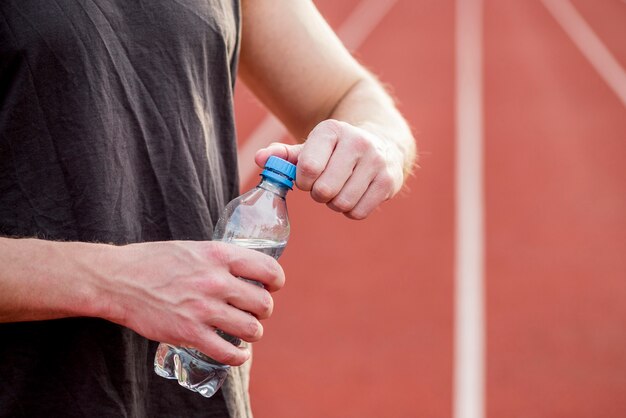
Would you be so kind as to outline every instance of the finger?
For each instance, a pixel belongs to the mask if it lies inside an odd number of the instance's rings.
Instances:
[[[311,190],[315,182],[325,169],[336,146],[338,138],[339,126],[337,121],[326,121],[317,125],[310,133],[302,149],[298,159],[296,181],[297,186],[302,190],[307,191]]]
[[[238,309],[232,306],[225,305],[223,312],[212,319],[210,325],[228,334],[248,342],[255,342],[260,340],[263,335],[263,326],[254,316],[249,313]]]
[[[273,299],[270,293],[266,290],[260,287],[242,280],[239,280],[240,283],[232,286],[232,292],[226,296],[226,302],[240,310],[250,313],[259,319],[267,319],[272,315],[274,304]]]
[[[293,164],[297,164],[299,155],[304,144],[287,144],[275,142],[266,147],[258,150],[255,155],[255,162],[259,167],[263,168],[267,160],[271,156],[275,156],[287,160]]]
[[[198,335],[195,343],[192,342],[192,347],[200,351],[218,362],[232,366],[239,366],[249,359],[251,354],[249,348],[242,346],[238,347],[227,341],[218,335],[213,327],[207,327],[205,331]]]
[[[345,213],[347,217],[357,220],[361,220],[370,215],[372,211],[385,201],[388,200],[391,195],[393,187],[393,181],[391,177],[385,174],[381,174],[374,179],[362,197],[354,207],[353,209]]]
[[[352,175],[340,191],[327,205],[332,210],[343,213],[351,211],[357,204],[365,194],[371,183],[375,177],[376,173],[369,164],[357,164]]]
[[[284,285],[285,277],[283,269],[274,258],[260,252],[225,242],[212,241],[208,255],[222,260],[227,267],[229,272],[234,276],[241,277],[260,282],[270,292],[277,291]]]
[[[354,148],[353,144],[348,140],[338,143],[325,169],[313,185],[311,192],[312,198],[318,202],[323,203],[327,203],[336,197],[353,174],[353,171],[361,155]]]

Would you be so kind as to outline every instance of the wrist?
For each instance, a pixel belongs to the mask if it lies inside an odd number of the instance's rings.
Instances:
[[[77,242],[60,242],[40,241],[43,257],[40,264],[49,275],[48,280],[52,281],[54,288],[50,290],[52,295],[57,296],[50,299],[53,309],[57,310],[64,316],[104,317],[106,301],[106,295],[102,286],[103,276],[106,265],[103,254],[109,251],[108,247],[114,247],[109,245]]]
[[[120,285],[114,282],[115,274],[115,267],[120,261],[122,247],[108,244],[72,243],[71,259],[67,260],[74,277],[73,281],[76,285],[74,291],[78,301],[71,309],[72,316],[80,316],[97,317],[122,324],[124,315],[119,299],[115,297],[115,290],[119,291]]]
[[[397,129],[399,128],[390,129],[375,122],[368,121],[355,125],[368,132],[376,137],[380,140],[382,151],[388,164],[393,166],[400,172],[397,177],[400,177],[400,187],[412,173],[416,165],[416,157],[415,142],[407,126],[402,124],[405,129]]]

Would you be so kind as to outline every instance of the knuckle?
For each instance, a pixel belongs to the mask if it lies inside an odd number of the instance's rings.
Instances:
[[[381,190],[387,193],[392,191],[394,187],[394,180],[392,176],[388,173],[383,173],[385,174],[381,174],[377,180],[378,185]]]
[[[227,348],[222,348],[220,347],[213,356],[215,360],[219,361],[221,363],[236,366],[240,365],[244,362],[237,355],[234,350],[229,347]]]
[[[274,304],[273,299],[271,295],[268,291],[263,291],[263,295],[260,302],[260,306],[258,314],[260,319],[266,319],[270,317],[273,311]]]
[[[244,337],[245,341],[254,342],[259,341],[263,335],[263,328],[262,324],[258,321],[253,319],[247,324]]]
[[[314,131],[322,130],[323,131],[330,131],[336,135],[340,136],[344,128],[345,123],[335,119],[328,119],[319,123],[314,129]]]
[[[201,317],[207,320],[213,325],[220,323],[226,321],[224,320],[228,317],[225,306],[219,306],[216,304],[207,304],[205,307],[205,311]]]
[[[347,212],[351,210],[354,206],[353,202],[347,198],[343,197],[337,197],[339,198],[335,198],[332,202],[333,206],[340,212]]]
[[[265,272],[266,275],[270,278],[272,278],[277,275],[279,266],[275,259],[269,256],[263,258],[264,260],[262,267]]]
[[[196,317],[202,317],[207,315],[207,313],[211,312],[211,305],[206,303],[204,299],[194,299],[186,303],[190,313]]]
[[[319,201],[328,201],[332,199],[336,195],[338,191],[333,187],[325,183],[319,181],[314,184],[312,192],[314,194],[314,198]]]
[[[358,220],[363,220],[367,217],[369,213],[362,209],[358,209],[358,208],[349,212],[349,216],[351,219]]]
[[[223,264],[227,264],[229,262],[229,258],[227,248],[225,244],[217,242],[209,242],[207,246],[206,254],[209,259],[215,260]]]
[[[211,276],[210,280],[207,280],[207,284],[206,289],[208,294],[215,295],[224,295],[230,292],[229,291],[228,280],[221,274],[215,274]]]
[[[384,171],[386,167],[386,163],[385,159],[382,155],[378,154],[376,154],[372,159],[371,163],[370,163],[373,168],[377,171]]]
[[[285,278],[284,277],[284,272],[282,268],[278,262],[272,258],[269,258],[267,269],[269,276],[270,280],[269,284],[276,288],[280,288],[283,286]]]
[[[328,204],[326,205],[332,210],[339,213],[346,213],[347,211],[340,209],[332,204],[332,202],[326,203]]]
[[[358,154],[365,154],[371,148],[371,144],[367,139],[362,136],[355,136],[351,138],[350,144],[351,148]]]
[[[316,160],[306,157],[299,161],[297,167],[300,172],[301,176],[309,178],[317,178],[322,172],[324,167],[323,167],[322,163]]]

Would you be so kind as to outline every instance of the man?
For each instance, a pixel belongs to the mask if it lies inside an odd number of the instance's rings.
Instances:
[[[245,248],[209,241],[213,225],[225,203],[237,195],[232,90],[238,64],[241,77],[296,138],[307,139],[300,145],[273,144],[257,153],[256,162],[261,166],[272,153],[298,163],[297,186],[318,201],[352,219],[362,219],[399,191],[415,159],[414,141],[407,125],[380,84],[349,55],[310,2],[302,0],[150,0],[8,0],[0,3],[0,267],[0,416],[59,416],[68,417],[249,416],[245,373],[236,370],[225,391],[208,400],[156,376],[151,370],[156,340],[195,348],[232,367],[244,364],[250,355],[248,349],[229,344],[213,332],[217,328],[251,343],[263,337],[260,321],[272,315],[272,293],[284,284],[284,273],[272,258]],[[237,279],[238,275],[262,282],[266,290]]]

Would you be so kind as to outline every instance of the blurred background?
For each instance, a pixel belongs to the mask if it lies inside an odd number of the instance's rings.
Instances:
[[[251,389],[255,418],[362,417],[626,417],[626,72],[626,1],[622,0],[317,0],[316,5],[356,57],[388,84],[415,132],[420,150],[420,165],[405,192],[364,221],[354,222],[314,202],[305,192],[294,191],[288,199],[293,235],[281,262],[287,274],[287,286],[275,296],[276,308],[262,341],[256,344]],[[236,96],[243,191],[258,181],[251,155],[270,141],[290,139],[240,82]]]

